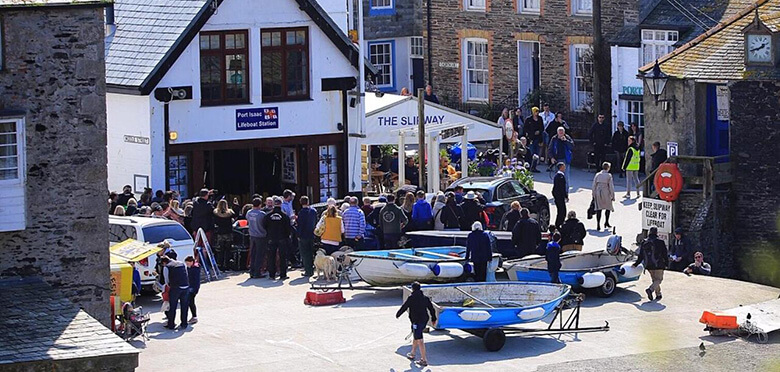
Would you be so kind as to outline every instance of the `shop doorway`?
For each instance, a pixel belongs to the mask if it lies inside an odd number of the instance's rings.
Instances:
[[[255,192],[261,195],[281,195],[284,190],[281,180],[281,162],[279,149],[254,149],[254,188],[253,193]]]
[[[249,168],[250,159],[249,150],[243,149],[232,149],[228,150],[220,150],[214,151],[213,160],[213,185],[218,191],[220,195],[228,195],[233,196],[249,194],[250,184],[250,166]]]

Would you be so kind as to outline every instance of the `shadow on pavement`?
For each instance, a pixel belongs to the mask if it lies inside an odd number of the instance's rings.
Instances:
[[[635,304],[642,301],[642,296],[638,293],[625,288],[617,287],[611,297],[605,298],[599,297],[590,292],[586,292],[586,298],[581,304],[581,308],[592,308],[601,306],[607,303],[612,303],[616,302],[621,303],[628,303]]]
[[[652,301],[646,301],[638,305],[634,304],[635,307],[639,310],[647,312],[656,312],[664,310],[667,307],[663,304],[658,302]]]
[[[499,361],[520,358],[533,357],[551,353],[563,349],[568,341],[549,336],[529,336],[507,335],[506,342],[503,348],[495,353],[486,350],[480,337],[439,331],[435,331],[434,336],[448,335],[451,339],[425,342],[429,365],[433,368],[449,365],[471,365],[494,361]],[[400,346],[395,353],[404,358],[411,349],[410,341],[408,345]],[[421,369],[411,369],[411,371],[418,371]],[[415,364],[414,368],[418,368]]]
[[[601,230],[591,229],[587,229],[588,234],[591,235],[599,237],[603,237],[611,235],[611,230]]]
[[[244,287],[252,287],[269,288],[273,288],[283,286],[284,282],[280,280],[272,280],[267,277],[261,278],[251,278],[247,277],[244,281],[236,284],[236,285]]]
[[[385,307],[392,306],[400,308],[402,304],[402,296],[400,290],[383,290],[381,291],[372,291],[357,293],[351,296],[345,303],[338,305],[340,307],[350,308],[359,307]]]

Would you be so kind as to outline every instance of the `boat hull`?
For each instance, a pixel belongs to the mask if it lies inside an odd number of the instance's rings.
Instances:
[[[616,283],[624,283],[638,280],[640,276],[630,277],[621,274],[620,269],[623,264],[633,261],[633,255],[623,253],[614,256],[604,252],[588,252],[584,253],[575,252],[566,254],[561,257],[562,268],[559,273],[560,282],[571,286],[576,289],[582,289],[581,282],[584,275],[588,273],[599,272],[614,279]],[[510,280],[533,282],[551,282],[551,278],[547,270],[546,262],[544,257],[536,256],[535,257],[509,261],[505,262],[503,266]]]
[[[481,329],[498,328],[517,324],[530,323],[542,320],[554,312],[557,307],[570,293],[570,286],[562,284],[519,282],[498,282],[494,283],[463,283],[428,285],[422,287],[423,293],[431,298],[438,317],[436,324],[431,324],[435,329]],[[473,306],[465,307],[452,304],[470,297],[460,291],[466,292],[496,307],[492,308],[476,302]],[[502,296],[508,298],[516,297],[517,303],[507,300],[502,300]],[[404,299],[412,292],[408,288],[404,288]]]
[[[465,264],[465,247],[437,247],[439,248],[413,249],[404,249],[381,251],[357,252],[348,254],[354,261],[353,270],[363,281],[373,286],[382,287],[390,287],[404,285],[417,281],[424,283],[443,283],[457,281],[461,277],[441,277],[436,275],[432,269],[437,263],[452,263]],[[430,269],[423,275],[405,272],[401,266],[406,264],[424,265]],[[450,256],[449,258],[442,257],[441,255]]]

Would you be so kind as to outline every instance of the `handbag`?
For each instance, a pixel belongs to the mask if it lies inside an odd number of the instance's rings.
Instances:
[[[325,216],[318,221],[318,222],[314,230],[314,234],[319,237],[321,237],[325,230]]]
[[[591,220],[596,213],[595,210],[595,199],[592,199],[592,200],[589,207],[587,211],[587,219]]]

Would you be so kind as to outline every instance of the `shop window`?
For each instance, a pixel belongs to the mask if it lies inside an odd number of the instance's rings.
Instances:
[[[309,99],[310,90],[309,75],[308,28],[271,29],[262,29],[261,44],[262,93],[264,102],[297,100]]]
[[[642,65],[649,64],[671,52],[675,49],[674,44],[678,41],[679,37],[678,31],[654,30],[642,30]]]
[[[540,14],[541,4],[541,0],[518,0],[520,5],[520,13],[525,14]]]
[[[248,34],[246,30],[234,31],[201,32],[199,40],[200,49],[201,101],[203,105],[217,105],[249,103],[249,89],[247,49]]]
[[[643,102],[635,100],[625,100],[625,113],[626,115],[625,122],[628,127],[632,123],[637,123],[640,128],[644,128]]]
[[[338,179],[336,145],[324,145],[319,147],[319,175],[320,197],[320,202],[324,202],[331,197],[336,198],[338,194]]]
[[[488,53],[488,42],[484,39],[465,39],[463,48],[464,64],[463,62],[464,99],[467,101],[488,101],[489,76]]]
[[[588,15],[592,14],[592,0],[572,0],[572,13],[575,15]]]
[[[414,36],[416,37],[411,37],[411,39],[410,54],[411,58],[423,58],[424,52],[423,42],[423,38],[422,37],[418,37]]]
[[[373,42],[369,43],[369,54],[370,62],[375,66],[378,71],[375,77],[375,85],[382,90],[390,90],[394,89],[394,41],[384,41],[382,42]]]
[[[26,213],[25,202],[26,198],[25,171],[25,149],[24,119],[6,119],[0,118],[0,187],[4,191],[0,195],[0,202],[3,206],[3,214],[0,220],[0,231],[11,231],[24,230],[26,223]]]
[[[572,45],[571,52],[571,74],[572,78],[571,82],[571,109],[577,111],[585,111],[589,109],[592,103],[592,90],[593,92],[592,79],[593,73],[592,50],[589,45],[584,44]]]
[[[465,0],[465,6],[466,10],[486,10],[486,0]]]
[[[188,182],[189,166],[188,157],[185,155],[174,155],[168,157],[169,166],[168,169],[169,186],[171,191],[178,191],[182,199],[188,198]]]

